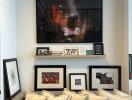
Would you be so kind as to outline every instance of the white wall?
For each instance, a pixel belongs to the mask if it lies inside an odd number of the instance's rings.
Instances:
[[[1,38],[1,12],[0,14],[0,40]],[[1,58],[1,39],[0,41],[0,60]],[[0,13],[1,11],[1,0],[0,1]],[[1,60],[0,62],[0,73],[1,71]],[[0,92],[1,90],[1,81],[0,83]],[[1,73],[0,75],[0,81],[1,79]],[[1,100],[1,93],[0,95],[0,100]]]
[[[127,35],[125,32],[124,25],[124,11],[125,13],[124,6],[124,2],[128,0],[104,0],[103,5],[103,36],[104,46],[106,57],[102,58],[73,58],[75,59],[67,58],[62,58],[64,59],[58,58],[46,58],[42,59],[34,57],[35,53],[35,47],[40,45],[36,43],[36,8],[35,0],[16,0],[16,15],[17,21],[16,19],[17,33],[17,55],[19,63],[20,75],[22,86],[22,90],[33,90],[34,84],[33,85],[34,79],[34,65],[37,64],[66,64],[67,66],[67,75],[71,72],[82,72],[87,73],[88,71],[88,65],[103,64],[121,64],[122,66],[122,80],[122,86],[123,90],[128,92],[128,67],[128,62],[124,60],[124,55],[125,57],[128,53],[129,52],[125,52],[124,47],[128,45],[125,42]],[[42,44],[41,46],[52,46],[52,44]],[[59,45],[61,44],[57,44],[55,45]],[[80,45],[82,44],[77,44]]]
[[[132,54],[132,0],[129,0],[129,54]]]
[[[3,95],[4,95],[3,92],[3,86],[4,84],[2,83],[3,81],[3,59],[12,58],[16,57],[16,24],[15,9],[15,0],[1,0],[0,3],[0,16],[1,16],[0,20],[1,18],[0,23],[0,61],[1,73],[0,71],[1,75],[1,83],[2,97],[1,100],[4,100]]]
[[[0,15],[0,40],[1,38],[1,20],[2,16],[1,18],[1,12]],[[0,60],[1,58],[1,39],[0,41]],[[0,13],[2,8],[1,4],[1,0],[0,1]],[[0,73],[1,71],[1,60],[0,62]],[[1,81],[0,83],[0,91],[1,89]],[[0,75],[0,81],[1,79],[1,73]]]
[[[129,45],[129,54],[132,54],[132,0],[129,0],[129,14],[128,12],[129,18],[129,27],[128,25],[129,31],[128,35],[129,39],[128,43]],[[132,80],[129,80],[129,91],[132,91]]]
[[[128,78],[129,74],[129,67],[128,60],[129,62],[128,57],[128,0],[123,0],[124,6],[124,10],[123,8],[124,13],[122,14],[124,14],[124,18],[122,19],[124,19],[122,24],[125,26],[123,27],[124,29],[123,33],[124,32],[123,38],[124,36],[123,40],[124,40],[123,46],[124,45],[123,49],[124,51],[123,56],[124,62],[124,66],[126,67],[123,68],[123,72],[125,75],[124,77],[123,75],[123,79],[122,77],[123,81],[128,81],[126,82],[127,84],[127,89],[128,91],[126,92],[129,92],[129,76]],[[127,80],[124,80],[125,79]]]

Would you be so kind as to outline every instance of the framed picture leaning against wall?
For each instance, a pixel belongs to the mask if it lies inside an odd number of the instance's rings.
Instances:
[[[92,66],[93,65],[89,66],[89,89],[92,90],[97,90],[98,88],[102,88],[106,90],[112,90],[116,88],[117,89],[121,90],[121,66],[119,65],[120,66],[116,65],[111,65],[113,66],[109,65],[98,65]]]
[[[6,91],[4,92],[9,93],[6,95],[8,95],[10,99],[17,95],[21,90],[20,80],[19,75],[18,66],[17,59],[15,58],[11,58],[13,59],[4,59],[3,61],[4,73],[5,71],[4,76],[5,74],[4,79],[4,83],[7,84],[6,89]]]
[[[132,54],[129,54],[129,79],[132,80]]]
[[[66,86],[66,65],[35,65],[35,84],[34,89],[35,91],[48,90],[56,91],[59,90],[63,90]]]
[[[79,91],[83,89],[87,90],[87,77],[86,73],[70,73],[69,76],[69,82],[70,90],[75,91]]]

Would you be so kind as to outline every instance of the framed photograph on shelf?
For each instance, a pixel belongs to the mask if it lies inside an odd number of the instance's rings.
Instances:
[[[104,52],[103,43],[94,43],[94,54],[97,55],[104,55]]]
[[[37,91],[46,90],[50,90],[54,91],[63,90],[66,86],[66,65],[35,65],[35,83],[34,90]]]
[[[36,50],[36,55],[49,55],[49,47],[37,47]]]
[[[79,47],[79,55],[86,55],[86,48],[84,47]]]
[[[101,65],[103,66],[99,65],[95,65],[97,66],[89,66],[89,89],[92,90],[97,90],[98,88],[102,88],[106,90],[112,90],[116,88],[116,89],[121,90],[121,66],[116,66],[112,65],[114,66],[106,65],[107,66]]]
[[[86,50],[86,55],[94,55],[94,50]]]
[[[4,78],[4,84],[7,84],[5,91],[6,90],[5,92],[7,96],[8,95],[9,98],[7,99],[11,99],[18,94],[21,90],[20,80],[19,75],[18,66],[17,59],[15,58],[11,58],[13,59],[5,59],[3,60],[4,70],[5,75]]]
[[[70,90],[75,91],[79,91],[83,89],[85,89],[86,91],[87,87],[87,80],[86,73],[70,73],[69,76],[69,80]]]
[[[64,56],[64,51],[52,51],[52,56]]]
[[[77,47],[66,47],[65,50],[65,55],[68,56],[74,56],[79,55],[79,48]]]

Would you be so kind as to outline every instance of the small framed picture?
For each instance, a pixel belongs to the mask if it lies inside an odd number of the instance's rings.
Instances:
[[[35,84],[34,89],[35,91],[48,90],[54,91],[63,90],[66,86],[66,65],[35,65]]]
[[[94,55],[94,50],[86,50],[86,55]]]
[[[94,43],[94,54],[97,55],[103,55],[104,53],[103,43]]]
[[[73,48],[75,47],[66,47],[65,50],[65,55],[79,55],[79,51],[78,47]]]
[[[49,55],[49,47],[37,47],[36,50],[36,55]]]
[[[7,88],[5,92],[8,93],[5,95],[9,96],[8,100],[10,98],[11,99],[18,94],[21,90],[21,88],[19,76],[18,66],[17,59],[15,58],[11,58],[13,59],[4,59],[3,62],[4,66],[5,78],[4,76],[5,80],[4,78],[4,84],[5,84],[9,85],[5,87]]]
[[[70,90],[75,91],[79,91],[83,89],[87,89],[87,80],[86,73],[70,73],[69,76],[69,78]]]
[[[79,47],[79,55],[86,55],[86,48],[84,47]]]
[[[97,66],[89,66],[89,89],[92,90],[97,90],[98,88],[102,88],[106,90],[112,90],[116,88],[116,89],[121,90],[121,66],[115,66],[105,65],[107,66],[101,65],[103,66],[99,65],[95,65]]]
[[[64,51],[52,51],[52,55],[55,56],[63,56],[64,55]]]

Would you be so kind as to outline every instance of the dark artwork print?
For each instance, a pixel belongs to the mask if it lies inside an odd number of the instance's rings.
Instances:
[[[132,54],[129,54],[129,79],[132,80]]]
[[[100,80],[100,84],[114,84],[114,82],[112,78],[113,77],[107,77],[107,73],[101,74],[103,73],[96,73],[96,78]]]
[[[42,82],[40,83],[45,84],[59,84],[59,72],[42,72]]]
[[[81,85],[81,79],[75,79],[75,85]]]
[[[85,43],[98,42],[102,42],[102,0],[36,0],[37,5],[36,6],[36,15],[37,33],[37,43]]]

